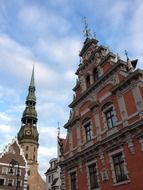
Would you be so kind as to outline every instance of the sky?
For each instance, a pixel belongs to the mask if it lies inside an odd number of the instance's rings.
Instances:
[[[38,114],[38,129],[40,137],[39,144],[39,153],[38,157],[40,174],[44,177],[44,173],[48,169],[50,159],[57,157],[57,132],[58,122],[61,129],[61,137],[66,137],[66,131],[63,127],[68,120],[70,111],[68,106],[72,101],[73,97],[73,93],[72,89],[75,85],[77,76],[75,74],[80,61],[79,54],[85,39],[83,34],[84,26],[83,18],[86,17],[88,25],[91,35],[96,34],[96,38],[99,40],[99,44],[109,47],[114,53],[119,55],[122,59],[126,59],[123,51],[127,50],[130,59],[139,59],[137,68],[143,68],[143,0],[85,0],[21,0],[0,0],[0,151],[16,136],[21,126],[21,119],[25,106],[25,102],[28,91],[33,65],[35,65],[35,79],[37,103],[36,107]]]

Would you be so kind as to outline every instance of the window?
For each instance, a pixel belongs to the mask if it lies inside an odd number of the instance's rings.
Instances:
[[[27,145],[26,147],[26,151],[28,151],[29,147]]]
[[[28,159],[28,154],[27,155],[26,153],[25,158]]]
[[[97,188],[98,188],[98,184],[97,175],[96,164],[95,163],[89,166],[89,170],[90,184],[90,188],[91,190]]]
[[[93,72],[93,76],[95,82],[96,81],[99,79],[99,72],[97,68],[95,68]]]
[[[8,172],[8,168],[7,167],[3,167],[2,170],[2,174],[5,174],[5,176]]]
[[[115,127],[115,118],[113,110],[113,108],[111,108],[105,112],[106,120],[108,128],[111,129],[111,128]]]
[[[90,85],[90,75],[87,75],[86,78],[86,87],[88,88]]]
[[[13,186],[14,180],[12,179],[8,179],[7,185],[9,186]]]
[[[125,172],[124,160],[123,157],[122,153],[119,153],[111,158],[113,158],[114,171],[115,169],[116,182],[120,182],[126,180],[127,180],[127,176]]]
[[[73,174],[72,172],[70,176],[71,178],[71,190],[77,190],[76,185],[76,173],[74,171]]]
[[[12,167],[8,168],[8,174],[13,175],[15,175],[15,168],[10,168]]]
[[[16,183],[17,187],[21,187],[22,186],[22,182],[23,181],[19,180],[16,182],[17,184]]]
[[[51,176],[49,176],[49,184],[51,181]]]
[[[90,122],[89,122],[85,124],[84,125],[86,136],[86,140],[87,142],[91,140],[92,139],[91,128]]]
[[[0,178],[0,186],[4,186],[5,184],[5,179],[4,178]]]

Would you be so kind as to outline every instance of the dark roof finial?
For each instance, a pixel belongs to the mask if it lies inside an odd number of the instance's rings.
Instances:
[[[58,137],[60,137],[60,126],[58,121],[57,125],[58,123],[57,131],[58,129]]]
[[[94,31],[93,36],[96,40],[96,32],[95,33]]]
[[[90,29],[88,29],[88,26],[87,21],[85,16],[83,22],[84,20],[84,27],[83,34],[84,32],[84,36],[87,40],[90,36]]]
[[[129,60],[128,53],[127,49],[126,51],[125,49],[125,53],[127,60]]]

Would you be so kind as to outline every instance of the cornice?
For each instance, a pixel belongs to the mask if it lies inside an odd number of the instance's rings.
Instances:
[[[81,119],[77,116],[75,116],[75,117],[67,122],[64,126],[65,129],[66,127],[66,129],[73,125],[79,120]]]
[[[143,76],[143,70],[139,69],[137,69],[137,70],[131,73],[122,81],[117,85],[113,87],[111,91],[113,92],[111,93],[114,93],[118,90],[122,90],[123,89],[128,85],[130,84],[133,79],[137,79],[139,76]]]

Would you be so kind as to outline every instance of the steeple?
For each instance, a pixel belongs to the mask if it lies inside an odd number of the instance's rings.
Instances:
[[[35,86],[34,73],[34,66],[33,64],[32,76],[31,77],[30,86],[33,87]]]
[[[19,132],[18,133],[18,138],[19,144],[20,144],[25,148],[23,149],[28,149],[25,147],[32,146],[36,148],[29,150],[29,152],[26,152],[26,156],[28,161],[29,160],[36,162],[37,160],[37,150],[39,143],[38,145],[39,135],[37,129],[37,114],[35,106],[36,104],[36,98],[35,93],[36,87],[35,89],[34,71],[34,65],[33,68],[30,83],[28,90],[28,94],[26,98],[26,103],[25,101],[26,106],[23,113],[21,120],[21,127]],[[32,153],[32,157],[30,156]],[[33,149],[33,154],[32,152]]]

